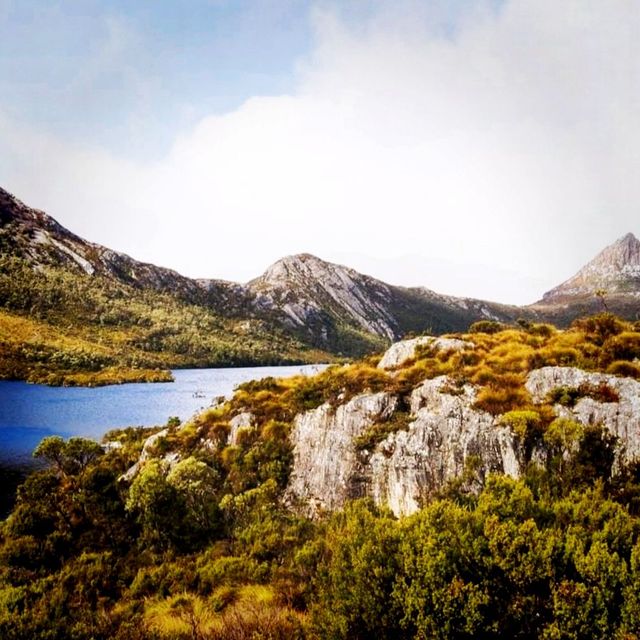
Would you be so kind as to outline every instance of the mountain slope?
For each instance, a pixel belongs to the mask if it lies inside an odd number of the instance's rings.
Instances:
[[[640,243],[631,233],[608,248],[570,280],[547,293],[541,301],[527,308],[443,295],[424,288],[405,288],[388,284],[344,266],[330,263],[308,254],[288,256],[271,265],[262,275],[245,284],[213,279],[191,279],[171,270],[142,262],[76,236],[42,211],[34,210],[0,188],[0,309],[51,325],[55,332],[72,333],[85,342],[97,341],[96,352],[102,352],[106,344],[114,348],[106,363],[91,366],[115,366],[127,359],[135,366],[204,366],[330,360],[332,355],[352,357],[378,351],[409,333],[443,333],[465,330],[473,321],[487,320],[513,324],[519,318],[531,321],[549,320],[564,326],[578,316],[607,308],[629,318],[637,317],[640,292]],[[14,359],[20,351],[20,342],[4,337],[6,347]],[[45,369],[54,359],[47,346],[45,362],[39,362]],[[23,376],[23,365],[2,374]],[[74,362],[94,361],[90,358],[62,358]],[[595,293],[606,288],[606,295]],[[45,327],[41,333],[52,335]]]
[[[168,294],[228,320],[259,322],[266,332],[290,334],[294,341],[340,355],[355,356],[382,349],[392,340],[400,338],[408,332],[444,332],[463,329],[477,319],[512,321],[522,314],[520,309],[486,302],[439,295],[427,289],[395,287],[340,265],[329,263],[308,254],[285,257],[269,267],[263,275],[246,284],[215,280],[187,278],[171,270],[137,261],[126,255],[87,241],[70,232],[45,213],[28,207],[6,191],[0,190],[0,255],[17,257],[39,272],[45,267],[61,269],[78,277],[100,279],[141,291]]]
[[[544,294],[541,303],[548,303],[566,302],[576,298],[593,296],[600,291],[613,295],[620,294],[636,294],[640,297],[640,241],[632,233],[628,233],[611,245],[607,247],[570,279]]]
[[[126,381],[169,379],[169,374],[157,370],[180,367],[219,367],[331,361],[332,355],[312,349],[273,325],[253,317],[236,318],[224,316],[206,304],[207,292],[199,283],[169,270],[142,263],[77,237],[45,214],[27,207],[5,192],[0,192],[0,378],[22,379],[53,384],[104,384]]]
[[[470,323],[480,319],[487,319],[512,322],[523,314],[520,308],[477,300],[440,295],[425,288],[408,288],[393,286],[344,266],[327,262],[307,253],[284,258],[273,265],[260,277],[247,284],[261,307],[277,311],[284,322],[293,328],[306,329],[310,340],[319,340],[338,346],[340,341],[330,331],[343,329],[375,335],[387,340],[395,340],[410,332],[427,332],[439,333],[466,329]]]
[[[577,317],[603,311],[610,311],[629,319],[640,319],[640,242],[632,233],[628,233],[603,250],[572,277],[544,294],[541,300],[528,308],[531,312],[564,326]]]
[[[0,254],[8,254],[22,258],[35,267],[51,266],[64,268],[74,273],[105,276],[138,288],[149,288],[193,297],[200,293],[200,288],[196,282],[172,270],[137,261],[124,254],[87,241],[72,233],[44,212],[29,207],[0,187]]]

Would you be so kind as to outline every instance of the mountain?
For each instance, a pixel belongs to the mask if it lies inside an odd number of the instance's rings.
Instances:
[[[619,294],[628,294],[640,296],[640,241],[632,233],[628,233],[603,250],[591,261],[581,269],[570,279],[544,294],[541,303],[551,303],[566,302],[578,298],[593,296],[598,292],[614,295]]]
[[[529,311],[559,324],[564,325],[579,316],[604,311],[611,311],[621,316],[631,319],[640,319],[640,242],[632,233],[628,233],[603,250],[572,277],[544,294],[540,301],[529,307]]]
[[[0,254],[9,254],[23,259],[36,268],[47,266],[62,267],[72,272],[105,276],[138,288],[147,288],[190,296],[196,295],[201,289],[196,282],[171,270],[137,261],[124,254],[87,241],[72,233],[44,212],[29,207],[0,187]]]
[[[107,362],[121,361],[129,348],[141,350],[140,358],[127,358],[135,363],[145,362],[149,366],[210,366],[327,360],[333,357],[355,357],[384,349],[391,342],[408,334],[462,332],[473,322],[484,320],[513,324],[517,319],[551,321],[564,326],[577,316],[602,310],[603,306],[631,319],[637,315],[640,290],[640,243],[631,233],[609,247],[570,280],[547,293],[537,304],[521,307],[439,294],[429,289],[394,286],[341,265],[330,263],[307,253],[284,257],[247,284],[214,279],[192,279],[166,268],[144,263],[73,234],[44,212],[31,208],[0,188],[0,257],[4,266],[0,272],[0,309],[21,315],[20,333],[31,335],[35,329],[24,327],[25,319],[45,321],[57,331],[55,342],[72,328],[91,343],[105,327],[125,329],[125,341],[113,334],[99,336],[101,346],[117,344],[120,356]],[[0,331],[17,333],[15,318],[7,321]],[[159,308],[165,309],[168,316],[161,321]],[[607,294],[594,295],[603,288]],[[209,340],[208,348],[200,344]]]
[[[479,318],[513,322],[520,314],[519,308],[477,300],[440,295],[425,288],[406,288],[393,286],[344,266],[327,262],[307,253],[283,258],[268,268],[264,274],[247,285],[257,308],[268,309],[277,314],[281,322],[313,344],[339,350],[352,341],[371,341],[371,335],[379,338],[371,344],[377,347],[391,340],[396,340],[410,332],[442,333],[455,330],[463,330]]]
[[[168,369],[190,367],[248,366],[332,361],[331,353],[314,349],[281,330],[279,326],[248,313],[232,315],[220,313],[217,308],[226,305],[223,295],[216,298],[217,306],[209,304],[210,292],[198,282],[170,270],[139,262],[125,255],[86,241],[67,230],[45,213],[28,207],[5,191],[0,190],[0,378],[20,379],[51,384],[94,385],[130,381],[161,381],[171,379]],[[219,286],[239,306],[242,297],[234,295],[234,284]]]
[[[53,268],[62,269],[77,276],[101,278],[141,291],[151,291],[175,296],[183,302],[201,307],[226,319],[261,322],[267,330],[285,332],[308,346],[347,356],[360,355],[383,348],[392,340],[400,338],[409,332],[444,332],[464,329],[478,318],[512,322],[522,313],[519,308],[477,300],[440,295],[425,288],[407,288],[392,286],[344,266],[330,263],[308,254],[288,256],[271,265],[261,276],[244,284],[215,279],[190,279],[172,270],[140,262],[124,254],[85,240],[66,229],[46,213],[29,207],[0,188],[0,254],[21,259],[34,269]]]

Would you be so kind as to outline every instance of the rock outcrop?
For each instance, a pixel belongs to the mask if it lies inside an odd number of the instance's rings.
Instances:
[[[397,398],[387,393],[359,395],[336,409],[327,403],[296,417],[291,436],[293,445],[294,464],[287,493],[288,499],[306,513],[314,514],[324,510],[338,510],[347,500],[367,495],[366,486],[360,477],[361,465],[354,440],[375,423],[389,418],[397,407]]]
[[[460,477],[470,459],[474,459],[474,471],[480,478],[493,471],[519,478],[527,461],[518,437],[496,417],[473,407],[477,390],[471,385],[456,387],[448,377],[442,376],[422,383],[411,393],[408,426],[390,434],[369,451],[358,448],[356,439],[374,424],[387,421],[400,406],[399,399],[388,393],[363,394],[334,409],[328,404],[298,416],[291,434],[294,456],[294,464],[287,495],[289,502],[305,514],[314,515],[322,511],[339,509],[350,499],[369,495],[378,505],[388,506],[397,516],[411,514],[418,510],[428,497],[452,479]],[[534,402],[543,402],[550,392],[559,387],[579,388],[583,385],[607,385],[620,398],[615,402],[599,402],[590,397],[582,397],[572,409],[558,404],[555,408],[558,417],[569,417],[584,424],[601,424],[618,437],[621,444],[619,454],[629,460],[640,455],[640,381],[565,367],[546,367],[529,373],[526,387]],[[542,458],[544,451],[533,451],[534,458]]]
[[[377,504],[389,506],[396,515],[406,515],[418,510],[424,499],[447,482],[461,474],[470,455],[477,457],[480,472],[500,471],[516,477],[520,471],[519,453],[515,438],[508,428],[498,426],[492,415],[472,408],[476,390],[467,385],[455,396],[447,392],[449,381],[445,376],[425,382],[412,393],[411,400],[411,421],[406,429],[390,434],[372,452],[359,450],[355,440],[375,423],[387,421],[398,405],[398,398],[386,393],[359,396],[335,410],[328,404],[297,417],[291,436],[294,452],[294,467],[288,491],[288,498],[308,514],[341,508],[347,500],[370,495]]]
[[[400,367],[409,361],[415,358],[418,348],[423,347],[430,348],[434,350],[452,351],[457,351],[466,348],[473,348],[474,344],[455,338],[445,338],[425,336],[400,341],[395,343],[386,351],[378,364],[378,368],[385,369],[392,369]]]
[[[518,478],[521,468],[520,454],[516,438],[507,427],[499,426],[492,415],[472,408],[475,397],[475,389],[467,384],[453,395],[449,392],[450,382],[446,376],[424,382],[411,395],[411,414],[414,418],[407,430],[393,433],[380,443],[368,461],[367,468],[371,481],[371,495],[377,504],[386,505],[397,515],[406,515],[417,511],[431,494],[444,487],[447,482],[461,475],[471,455],[477,463],[476,472],[483,476],[490,472],[499,472]]]
[[[228,441],[230,445],[236,445],[239,431],[243,429],[251,429],[252,427],[253,417],[251,413],[247,412],[243,412],[238,414],[231,419],[229,423],[230,429]]]
[[[580,369],[571,367],[545,367],[529,373],[526,387],[535,402],[541,402],[556,388],[578,389],[588,387],[595,388],[604,384],[620,398],[615,402],[600,402],[587,395],[578,399],[574,407],[566,407],[558,404],[554,407],[559,417],[571,418],[585,425],[601,424],[618,437],[623,446],[618,453],[627,461],[640,456],[640,382],[629,378],[622,378],[607,374],[586,372]]]

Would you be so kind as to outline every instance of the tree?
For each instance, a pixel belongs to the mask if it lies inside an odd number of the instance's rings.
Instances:
[[[59,436],[51,436],[43,439],[32,453],[34,457],[43,459],[55,467],[58,473],[66,477],[82,475],[88,466],[104,453],[102,447],[95,441],[79,437],[72,437],[66,442]]]
[[[184,504],[175,488],[168,482],[160,462],[153,460],[148,462],[132,483],[126,503],[126,509],[134,514],[137,521],[142,528],[142,541],[154,546],[165,549],[178,540],[182,521],[185,513]]]
[[[320,637],[334,639],[349,639],[390,638],[401,637],[399,624],[401,611],[392,596],[398,565],[399,528],[389,511],[378,511],[369,501],[357,501],[346,507],[345,511],[335,516],[329,525],[324,542],[324,557],[320,564],[316,581],[316,598],[312,609],[314,625]]]
[[[220,513],[217,496],[220,479],[219,474],[212,468],[203,462],[197,460],[193,457],[189,457],[177,464],[170,472],[167,477],[167,484],[174,489],[180,497],[185,507],[185,529],[195,537],[202,537],[215,531],[220,526]]]

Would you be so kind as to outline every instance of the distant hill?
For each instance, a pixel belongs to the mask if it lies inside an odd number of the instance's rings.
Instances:
[[[571,278],[544,294],[542,300],[529,307],[534,312],[559,322],[564,323],[578,316],[599,311],[609,310],[629,319],[640,319],[640,242],[632,233],[628,233],[601,251],[596,257],[583,267]]]
[[[55,363],[61,359],[67,370],[119,366],[126,362],[128,367],[185,366],[215,366],[329,360],[335,357],[355,357],[379,350],[408,334],[460,332],[479,319],[513,324],[518,319],[547,320],[566,325],[574,317],[608,306],[622,316],[634,318],[638,311],[640,275],[638,240],[630,234],[611,246],[569,281],[547,293],[539,303],[523,307],[439,294],[428,289],[393,286],[344,266],[330,263],[305,253],[282,258],[249,283],[235,283],[217,279],[191,279],[169,269],[142,262],[82,238],[69,231],[44,212],[29,207],[0,188],[0,310],[20,317],[21,337],[16,338],[16,318],[3,319],[5,359],[19,359],[23,364],[14,367],[0,366],[2,376],[25,377],[35,361],[42,370],[61,369]],[[80,340],[79,352],[94,351],[102,357],[55,358],[53,354],[63,338]],[[33,336],[49,336],[40,354],[37,337],[33,347]],[[46,323],[44,330],[24,323]],[[18,347],[26,340],[29,346],[26,354]],[[6,336],[12,326],[13,338]],[[65,343],[63,353],[72,347]]]

